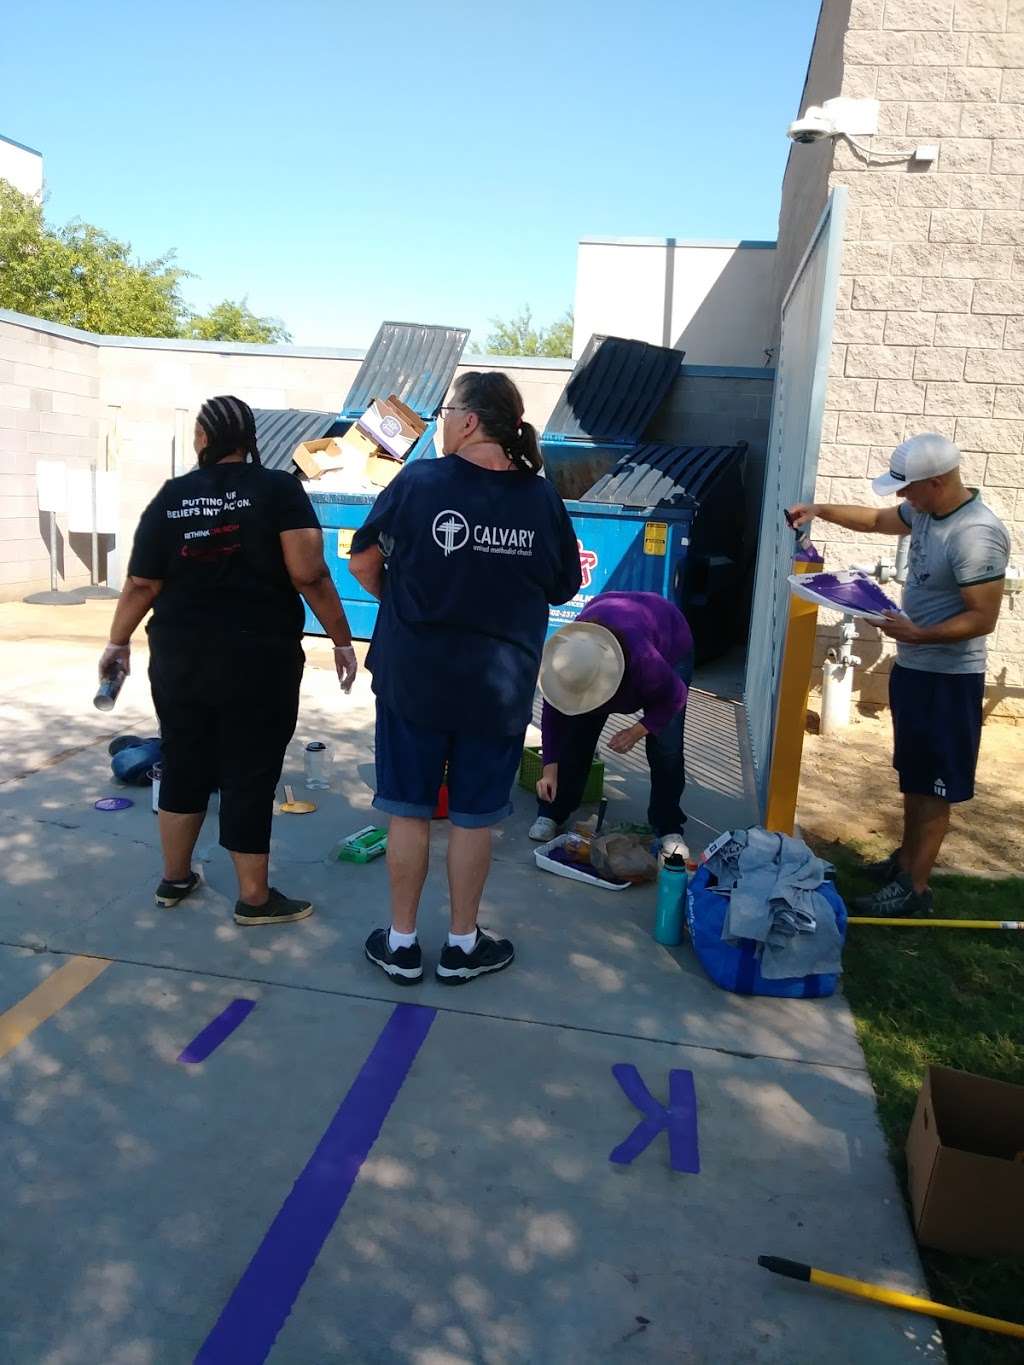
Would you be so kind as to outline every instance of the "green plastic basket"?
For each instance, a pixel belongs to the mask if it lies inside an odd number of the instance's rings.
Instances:
[[[519,770],[518,782],[521,787],[535,795],[536,785],[543,773],[543,766],[540,748],[527,746],[524,750]],[[580,804],[596,804],[602,799],[605,767],[603,763],[595,759],[592,763]]]

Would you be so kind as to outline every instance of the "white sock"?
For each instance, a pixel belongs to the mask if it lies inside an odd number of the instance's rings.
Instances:
[[[467,955],[471,953],[477,942],[477,931],[475,928],[470,934],[459,935],[449,932],[448,937],[448,946],[459,948]]]
[[[400,948],[405,948],[414,946],[417,941],[417,935],[415,931],[411,933],[400,933],[392,927],[389,929],[388,940],[389,950],[392,952]]]

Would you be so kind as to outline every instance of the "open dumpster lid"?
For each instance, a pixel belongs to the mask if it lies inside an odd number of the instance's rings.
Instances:
[[[328,435],[338,419],[336,414],[316,411],[287,409],[254,409],[257,440],[262,465],[266,468],[293,471],[293,451],[301,443],[322,438]]]
[[[341,417],[355,419],[362,415],[374,399],[396,395],[420,416],[426,418],[434,416],[449,388],[469,335],[469,330],[409,323],[383,322],[362,363],[342,408]]]
[[[614,468],[582,496],[582,501],[646,507],[685,507],[699,503],[722,475],[745,455],[748,448],[746,441],[730,446],[684,446],[661,444],[644,444],[622,457]]]
[[[568,439],[583,438],[600,442],[636,443],[679,373],[683,351],[613,336],[592,335],[544,430],[544,438]]]

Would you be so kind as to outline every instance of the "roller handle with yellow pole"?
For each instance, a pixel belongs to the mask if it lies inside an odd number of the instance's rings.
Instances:
[[[1000,1334],[1024,1339],[1024,1324],[1018,1324],[956,1308],[859,1280],[820,1270],[805,1264],[774,1256],[758,1256],[758,1264],[769,1271],[794,1279],[815,1284],[867,1300]]]
[[[951,928],[981,930],[1013,930],[1024,931],[1024,921],[973,920],[961,919],[866,917],[850,916],[847,922],[851,925],[875,925],[893,927],[932,928]]]

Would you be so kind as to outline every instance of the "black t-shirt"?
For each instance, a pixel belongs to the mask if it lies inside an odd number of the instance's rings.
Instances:
[[[456,456],[410,463],[381,494],[352,542],[353,553],[379,544],[387,563],[381,607],[368,660],[377,698],[408,720],[433,729],[511,735],[528,726],[550,605],[568,601],[580,590],[581,574],[577,539],[564,504],[552,484],[537,475],[487,470]]]
[[[168,481],[144,511],[137,529],[128,570],[130,575],[163,581],[163,587],[155,602],[151,625],[155,629],[234,631],[299,638],[302,633],[305,612],[285,567],[279,535],[285,531],[320,526],[303,485],[293,475],[244,462],[219,463]]]

